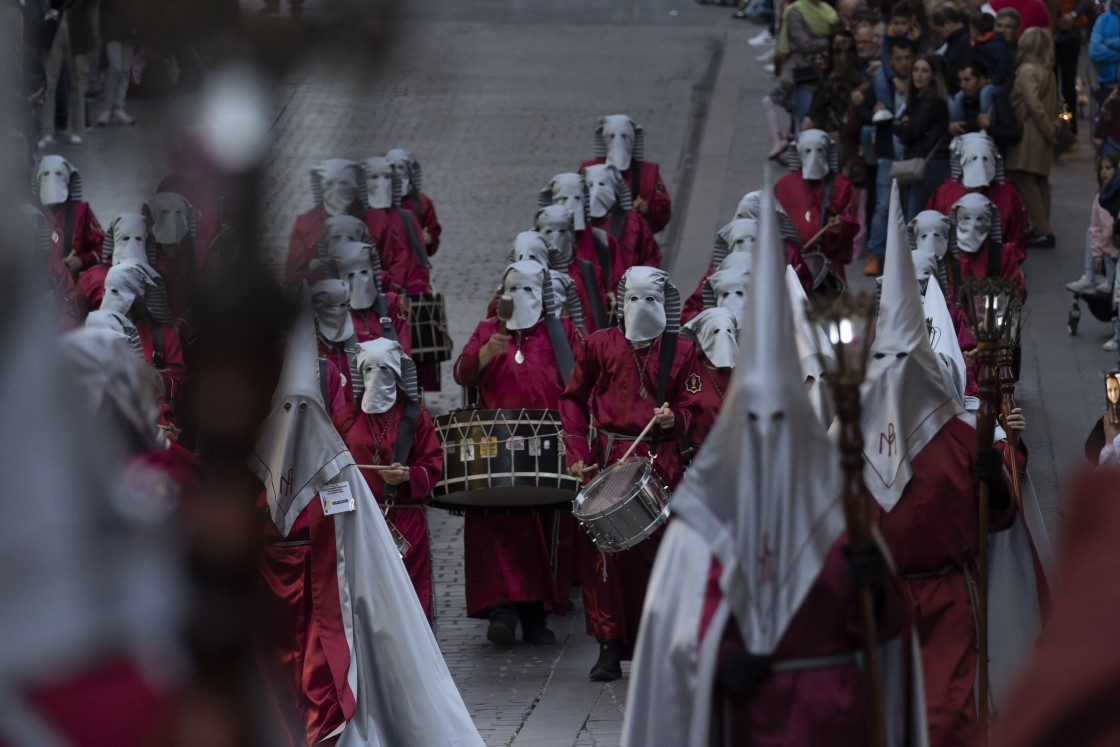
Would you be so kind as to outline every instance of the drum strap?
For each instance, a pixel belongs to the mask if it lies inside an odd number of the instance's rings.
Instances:
[[[407,235],[409,245],[420,264],[426,269],[430,269],[432,266],[425,247],[423,243],[421,235],[417,229],[418,225],[415,218],[414,214],[406,210],[398,210]]]
[[[564,331],[562,320],[558,317],[545,314],[545,324],[551,346],[563,383],[566,385],[574,366],[574,358],[571,345]]]
[[[590,312],[595,325],[596,329],[605,329],[609,324],[606,311],[602,302],[603,295],[595,277],[594,268],[588,260],[577,260],[581,277],[587,292],[590,308]]]
[[[73,247],[74,221],[75,223],[76,204],[73,200],[68,200],[66,204],[66,209],[65,224],[62,248],[62,256],[64,260],[71,252]]]
[[[616,205],[612,209],[611,214],[610,233],[616,240],[620,241],[626,223],[627,213],[616,201]]]
[[[661,403],[666,402],[667,388],[676,351],[678,336],[677,332],[665,331],[661,337],[661,347],[659,353],[659,361],[655,407],[660,407]]]
[[[393,450],[393,462],[404,465],[410,452],[419,417],[419,405],[409,400],[403,410]],[[395,499],[399,491],[399,486],[393,485],[386,485],[386,495],[391,501]]]
[[[641,161],[632,158],[631,163],[630,183],[631,197],[632,201],[640,197],[641,187]]]
[[[828,221],[828,212],[831,206],[834,187],[834,176],[830,173],[825,179],[825,184],[822,202],[820,212],[820,217],[818,231],[823,229]]]
[[[1002,277],[1002,267],[1003,245],[989,239],[989,245],[987,275],[989,277]]]
[[[376,301],[376,309],[380,320],[381,336],[384,338],[399,341],[396,331],[389,316],[387,304],[387,300],[384,293],[379,292]]]
[[[604,230],[590,227],[586,230],[590,230],[596,255],[604,281],[609,285],[613,276],[612,271],[612,264],[610,251],[609,236]]]

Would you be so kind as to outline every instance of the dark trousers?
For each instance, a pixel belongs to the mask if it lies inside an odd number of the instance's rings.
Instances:
[[[1076,83],[1077,69],[1082,42],[1078,35],[1055,43],[1056,72],[1059,82],[1059,88],[1061,96],[1069,110],[1074,116],[1070,123],[1072,133],[1077,134],[1078,118]]]

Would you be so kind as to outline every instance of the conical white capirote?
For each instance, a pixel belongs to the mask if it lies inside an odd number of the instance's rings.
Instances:
[[[319,383],[318,346],[313,310],[311,306],[309,290],[305,282],[300,291],[298,313],[288,333],[280,377],[272,401],[274,408],[288,396],[303,396],[313,398],[321,407],[325,406],[323,400]]]
[[[911,462],[949,420],[964,412],[945,387],[940,368],[929,341],[921,299],[903,219],[897,181],[892,187],[882,290],[876,331],[861,396],[863,402],[861,423],[864,437],[865,483],[885,512],[894,508],[913,475]]]
[[[740,334],[740,355],[724,405],[709,437],[672,499],[674,514],[702,536],[724,569],[719,585],[750,652],[771,654],[819,574],[831,546],[843,530],[839,457],[812,409],[804,389],[789,298],[784,282],[785,248],[779,237],[769,172],[761,206],[761,222],[747,318]]]
[[[928,324],[932,349],[939,359],[943,358],[949,366],[954,391],[951,391],[963,404],[967,379],[967,369],[956,331],[956,325],[949,310],[944,294],[936,280],[928,283],[923,299],[923,309]]]

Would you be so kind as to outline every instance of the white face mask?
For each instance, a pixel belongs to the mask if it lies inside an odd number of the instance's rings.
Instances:
[[[801,165],[802,177],[807,180],[821,180],[830,172],[829,155],[829,139],[823,131],[817,130],[807,130],[802,132],[798,138],[796,147]]]
[[[136,299],[144,294],[145,288],[145,276],[135,261],[119,263],[111,267],[105,278],[103,299],[100,308],[107,311],[113,311],[123,315],[128,313]]]
[[[188,201],[180,195],[172,193],[158,193],[146,203],[146,209],[152,221],[152,233],[157,243],[167,246],[178,245],[190,232],[190,214],[192,209]]]
[[[708,281],[715,296],[716,308],[722,308],[730,312],[738,325],[743,325],[746,307],[748,279],[742,272],[731,270],[722,270],[709,277]]]
[[[133,260],[147,263],[147,244],[148,224],[142,215],[133,213],[119,215],[113,222],[111,226],[113,237],[113,249],[111,263],[115,265],[127,260]]]
[[[324,162],[317,167],[317,172],[322,190],[324,208],[329,215],[336,216],[347,213],[358,197],[358,171],[356,163],[343,159],[331,159]]]
[[[915,249],[929,253],[938,258],[943,257],[947,250],[950,225],[949,219],[938,211],[922,211],[909,223],[909,228],[915,240]]]
[[[362,220],[350,215],[329,217],[325,223],[323,237],[325,242],[328,255],[333,256],[341,244],[353,242],[369,242],[368,229]]]
[[[362,310],[372,308],[378,297],[377,281],[371,268],[363,268],[342,273],[342,279],[349,285],[349,304],[353,309]]]
[[[571,173],[563,173],[554,176],[550,184],[552,199],[552,204],[565,207],[572,211],[575,230],[583,230],[585,226],[585,195],[583,178],[579,174]]]
[[[985,140],[970,140],[962,141],[959,159],[962,171],[961,182],[966,189],[976,189],[989,186],[996,175],[996,157],[989,142]]]
[[[40,202],[43,206],[65,203],[69,198],[69,186],[73,168],[66,160],[59,156],[44,156],[39,163],[37,178]]]
[[[747,219],[756,220],[759,218],[761,206],[761,191],[752,191],[744,196],[741,200],[736,210],[735,219]]]
[[[588,195],[590,217],[598,219],[606,216],[616,204],[618,198],[617,191],[616,172],[610,165],[598,165],[585,168],[584,182]]]
[[[350,313],[350,292],[347,283],[341,280],[330,279],[321,281],[313,285],[310,290],[319,333],[325,340],[336,343],[346,341],[355,334]]]
[[[636,267],[629,269],[624,277],[623,294],[623,314],[626,339],[633,342],[642,342],[655,339],[663,333],[667,324],[665,308],[664,274],[652,268]]]
[[[915,278],[920,281],[925,280],[937,273],[937,256],[929,250],[919,248],[912,251],[912,256],[915,272]]]
[[[974,254],[980,251],[984,242],[988,237],[991,227],[990,203],[986,200],[965,202],[963,198],[955,204],[957,246],[963,251]],[[979,204],[970,204],[974,202]]]
[[[541,233],[533,231],[519,233],[515,239],[510,263],[519,263],[529,261],[534,262],[545,268],[549,268],[549,247],[547,241]]]
[[[366,182],[369,204],[370,208],[387,209],[393,206],[393,167],[385,158],[377,157],[365,161],[366,177]]]
[[[729,224],[724,237],[728,245],[728,254],[741,253],[752,253],[757,239],[757,222],[749,219],[738,219]]]
[[[601,136],[606,152],[606,162],[612,165],[621,172],[625,172],[630,168],[636,134],[636,127],[633,121],[626,115],[611,115],[603,118],[601,126]]]
[[[689,324],[695,328],[695,333],[704,355],[711,364],[718,368],[729,368],[734,366],[738,356],[737,329],[735,318],[724,310],[706,310]]]
[[[402,360],[403,352],[399,344],[393,341],[383,338],[359,344],[355,360],[364,385],[361,407],[362,411],[369,414],[381,414],[387,412],[397,401],[398,384],[401,380]]]
[[[411,178],[411,161],[406,151],[399,149],[392,149],[386,153],[386,158],[400,181],[401,189],[403,195],[411,194],[413,190],[413,186]]]
[[[349,287],[349,303],[352,309],[364,310],[372,307],[378,297],[379,273],[373,263],[372,246],[363,242],[340,242],[329,251],[328,256],[337,268],[340,278],[346,282]]]
[[[503,292],[513,297],[514,308],[513,315],[506,325],[508,330],[517,330],[528,329],[541,320],[543,307],[542,288],[542,270],[534,263],[520,262],[513,265],[507,270],[503,283]]]
[[[574,255],[573,217],[570,211],[559,206],[550,206],[541,209],[538,213],[536,224],[537,230],[557,252],[561,261],[565,265],[570,263]]]

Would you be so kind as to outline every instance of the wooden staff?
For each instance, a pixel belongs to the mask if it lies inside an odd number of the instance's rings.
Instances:
[[[870,514],[868,508],[871,499],[863,477],[864,463],[859,384],[834,382],[832,386],[834,402],[841,427],[840,434],[841,464],[844,476],[842,497],[847,531],[851,544],[873,541],[870,527]],[[878,636],[872,589],[864,585],[859,589],[857,597],[865,641],[864,650],[865,655],[867,684],[871,697],[871,713],[874,743],[878,747],[886,747],[885,707],[882,694],[881,671],[878,648]]]
[[[1007,437],[1014,497],[1017,505],[1021,505],[1021,488],[1018,464],[1017,446],[1019,439],[1018,432],[1007,426],[1011,412],[1017,405],[1014,397],[1015,385],[1013,368],[1014,349],[1009,345],[1001,346],[998,356],[998,372],[999,388],[1001,396],[1001,412]]]
[[[976,590],[977,599],[978,675],[979,709],[978,713],[979,745],[986,745],[988,740],[989,705],[988,626],[988,535],[990,522],[989,509],[990,485],[982,480],[978,485],[978,548]],[[999,340],[981,340],[977,347],[977,359],[979,366],[977,381],[979,387],[980,405],[977,415],[977,450],[982,451],[993,446],[997,397],[999,393],[996,367],[999,351]]]

